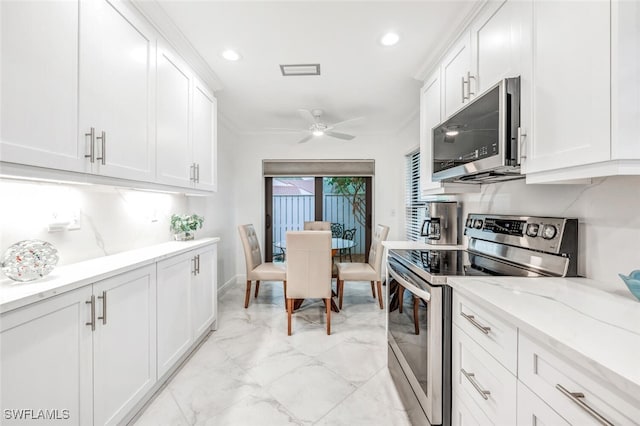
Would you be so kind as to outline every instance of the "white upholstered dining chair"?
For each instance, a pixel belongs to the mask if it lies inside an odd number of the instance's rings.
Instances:
[[[287,257],[287,264],[286,268],[287,278],[286,298],[288,326],[288,335],[291,335],[291,320],[294,299],[319,298],[324,300],[326,308],[327,335],[331,334],[330,325],[331,301],[332,294],[331,283],[332,258],[331,253],[331,231],[289,231],[286,235]]]
[[[244,307],[247,308],[249,303],[252,281],[256,281],[255,296],[257,298],[259,290],[260,281],[283,281],[285,295],[287,286],[286,277],[286,270],[284,264],[268,262],[263,262],[259,243],[253,224],[239,225],[238,228],[243,246],[246,264],[246,286],[245,303]]]
[[[342,309],[344,290],[344,281],[370,281],[371,285],[372,294],[374,298],[376,297],[374,283],[377,283],[377,289],[380,309],[383,309],[383,303],[381,273],[381,268],[383,252],[382,242],[386,240],[389,231],[389,227],[382,225],[377,225],[374,231],[368,259],[367,263],[350,262],[340,263],[336,263],[339,304],[339,308]]]
[[[304,230],[323,231],[331,231],[331,222],[325,221],[305,221],[304,224]]]

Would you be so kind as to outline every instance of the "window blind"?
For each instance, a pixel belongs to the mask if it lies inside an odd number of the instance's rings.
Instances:
[[[423,221],[426,215],[425,202],[421,200],[420,191],[420,152],[418,150],[411,153],[406,156],[406,169],[405,192],[405,212],[406,236],[407,240],[416,241],[421,239],[420,233]]]
[[[268,177],[287,176],[285,177],[306,176],[374,176],[375,166],[374,160],[311,160],[307,159],[287,160],[265,159],[263,162],[263,176]]]

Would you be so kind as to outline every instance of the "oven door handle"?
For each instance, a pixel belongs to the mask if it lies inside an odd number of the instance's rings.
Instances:
[[[395,271],[391,265],[388,265],[388,269],[391,276],[403,287],[415,295],[428,302],[431,300],[431,295],[427,292],[419,288],[407,280]]]

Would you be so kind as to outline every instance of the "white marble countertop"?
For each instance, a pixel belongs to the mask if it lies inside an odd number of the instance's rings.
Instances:
[[[627,289],[622,281],[607,283],[581,278],[524,278],[502,277],[452,277],[448,281],[455,291],[489,307],[495,312],[514,324],[524,333],[548,345],[593,375],[599,377],[604,384],[626,395],[640,395],[640,303]]]
[[[396,249],[411,249],[434,250],[457,250],[467,248],[463,245],[453,245],[431,244],[420,241],[408,241],[383,241],[382,243],[383,247],[391,250]]]
[[[47,298],[85,286],[121,273],[141,267],[172,256],[218,242],[221,239],[217,238],[205,238],[188,241],[173,241],[89,260],[56,268],[50,274],[39,280],[28,282],[18,282],[5,278],[0,281],[0,314]]]

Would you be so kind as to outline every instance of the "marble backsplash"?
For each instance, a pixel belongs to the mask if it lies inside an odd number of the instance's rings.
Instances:
[[[522,180],[494,184],[484,185],[480,193],[458,196],[463,203],[464,218],[469,213],[484,213],[489,212],[506,214],[569,217],[579,219],[579,274],[592,279],[606,281],[614,280],[625,286],[616,274],[620,272],[625,274],[634,269],[640,269],[640,177],[621,176],[599,179],[588,185],[528,185]]]
[[[2,204],[0,211],[0,254],[4,253],[8,246],[18,241],[28,239],[40,239],[51,243],[57,248],[60,257],[59,266],[172,240],[169,228],[169,216],[173,213],[187,213],[187,199],[184,195],[148,192],[111,187],[2,180],[0,184],[0,197]],[[69,221],[74,216],[78,217],[80,229],[49,232],[48,227],[50,223]]]

